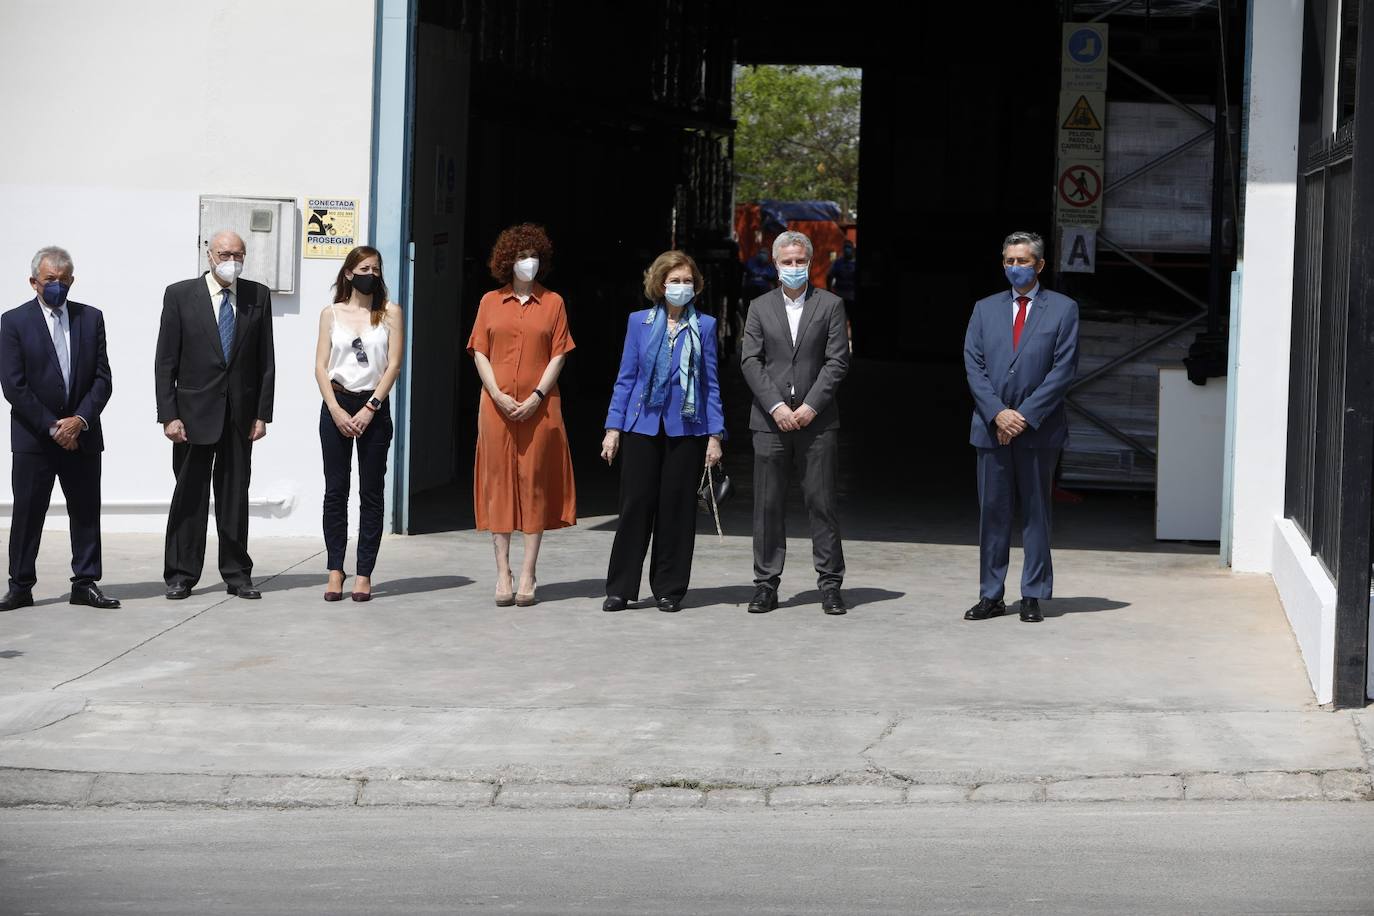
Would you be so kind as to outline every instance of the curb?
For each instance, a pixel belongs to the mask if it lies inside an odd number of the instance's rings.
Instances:
[[[800,784],[756,788],[692,783],[613,785],[424,779],[382,779],[304,776],[104,773],[0,768],[0,808],[205,807],[224,808],[425,807],[532,809],[780,809],[917,806],[931,804],[1059,803],[1189,801],[1281,801],[1374,802],[1374,783],[1368,770],[1161,774],[971,783]]]

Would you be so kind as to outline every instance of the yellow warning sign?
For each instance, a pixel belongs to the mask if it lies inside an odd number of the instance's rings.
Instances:
[[[1061,158],[1103,158],[1105,146],[1106,108],[1105,92],[1093,91],[1065,90],[1060,94],[1058,145],[1058,153]]]
[[[1102,126],[1085,95],[1080,95],[1075,103],[1068,116],[1062,124],[1062,128],[1068,130],[1101,130]]]

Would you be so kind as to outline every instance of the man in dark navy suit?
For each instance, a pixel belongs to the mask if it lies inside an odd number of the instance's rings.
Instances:
[[[1005,614],[1004,594],[1015,505],[1019,502],[1022,516],[1024,561],[1021,582],[1020,619],[1025,622],[1043,621],[1039,600],[1052,598],[1053,585],[1050,539],[1053,476],[1059,455],[1067,439],[1065,396],[1076,374],[1078,353],[1078,306],[1072,299],[1041,287],[1038,277],[1045,264],[1043,239],[1033,232],[1014,232],[1003,241],[1003,268],[1011,288],[976,302],[966,335],[964,358],[968,384],[975,403],[969,442],[976,448],[980,517],[980,599],[965,615],[965,619],[980,620]]]
[[[54,481],[60,481],[67,508],[73,557],[70,603],[106,609],[119,608],[120,602],[103,594],[97,584],[102,574],[100,524],[102,431],[99,417],[112,394],[112,378],[106,351],[105,325],[99,309],[67,299],[74,278],[72,258],[63,248],[47,247],[37,252],[32,260],[30,283],[37,298],[0,316],[0,385],[11,406],[12,485],[14,505],[10,534],[8,591],[0,601],[0,612],[33,605],[32,589],[36,583],[36,560]]]

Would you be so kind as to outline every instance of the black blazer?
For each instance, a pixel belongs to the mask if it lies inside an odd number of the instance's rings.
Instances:
[[[103,452],[103,438],[100,415],[112,395],[112,377],[107,355],[103,314],[96,308],[69,300],[66,305],[70,336],[71,391],[66,392],[51,334],[48,314],[36,299],[0,315],[0,386],[11,407],[11,451],[23,453],[37,453],[60,448],[49,435],[49,428],[60,419],[80,415],[89,427],[78,436],[78,451]]]
[[[158,421],[163,424],[179,418],[184,423],[189,443],[203,445],[219,442],[224,430],[226,411],[233,428],[248,437],[255,419],[272,420],[275,370],[270,293],[264,285],[240,278],[237,282],[235,335],[228,362],[223,355],[214,307],[204,275],[172,284],[166,289],[155,357],[155,385]]]
[[[753,396],[750,430],[779,432],[769,410],[780,401],[795,409],[806,403],[818,414],[808,427],[817,431],[840,425],[836,392],[849,367],[849,349],[844,302],[833,293],[809,286],[805,295],[795,347],[792,342],[781,287],[764,294],[750,302],[741,348],[741,368]]]

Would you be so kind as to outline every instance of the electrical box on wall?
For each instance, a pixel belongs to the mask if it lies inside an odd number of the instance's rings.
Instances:
[[[206,258],[210,240],[218,232],[228,229],[237,233],[244,239],[246,255],[242,277],[264,284],[274,293],[295,293],[300,234],[295,198],[239,197],[201,194],[200,203],[198,273],[208,269]]]

